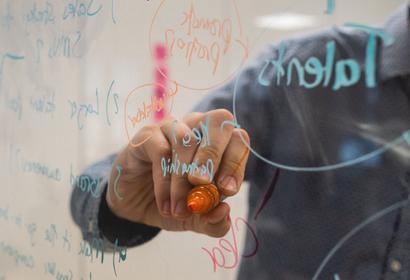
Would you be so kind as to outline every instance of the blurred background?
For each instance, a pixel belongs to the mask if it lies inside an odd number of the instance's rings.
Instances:
[[[290,1],[264,0],[249,1],[207,0],[177,1],[141,0],[137,1],[111,0],[42,1],[0,0],[0,6],[0,154],[2,186],[0,190],[0,279],[162,279],[235,279],[241,256],[244,235],[249,228],[244,224],[232,230],[224,237],[239,253],[230,252],[222,247],[221,240],[190,233],[161,232],[152,242],[128,250],[126,260],[119,261],[119,255],[106,253],[103,261],[82,242],[80,232],[71,219],[69,208],[69,200],[73,182],[87,166],[119,150],[127,144],[127,131],[131,135],[145,124],[153,121],[152,116],[133,125],[127,121],[125,111],[134,114],[152,99],[157,81],[161,81],[172,97],[168,98],[165,110],[179,119],[206,95],[230,80],[234,74],[256,56],[265,46],[293,36],[304,35],[347,22],[381,25],[389,14],[406,1],[402,0],[328,0]],[[182,24],[188,11],[194,11],[198,18],[226,20],[231,24],[218,36],[204,30],[195,32],[196,39],[205,47],[200,54],[199,50],[188,63],[187,48],[194,36],[188,36],[189,26]],[[227,200],[231,203],[233,220],[247,217],[247,193],[251,190],[245,185],[238,196]],[[154,50],[159,46],[170,47],[164,60]],[[157,67],[169,80],[162,79]],[[207,250],[214,253],[216,260],[211,258]],[[214,266],[214,261],[227,267]],[[213,41],[219,46],[212,49]]]

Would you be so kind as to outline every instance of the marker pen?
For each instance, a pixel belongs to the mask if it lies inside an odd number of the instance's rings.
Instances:
[[[193,213],[198,214],[204,214],[208,212],[214,208],[219,204],[221,196],[217,188],[214,184],[207,184],[201,185],[195,187],[188,193],[187,200],[187,206],[189,210]]]
[[[187,196],[187,207],[192,213],[199,214],[204,214],[215,208],[219,204],[222,199],[222,201],[227,197],[220,194],[218,189],[213,183],[209,184],[199,185],[190,190]],[[243,153],[240,160],[238,165],[232,173],[235,174],[244,161],[249,152],[248,147]]]

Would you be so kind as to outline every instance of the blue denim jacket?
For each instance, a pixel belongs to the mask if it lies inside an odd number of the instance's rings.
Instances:
[[[255,230],[259,243],[257,255],[242,258],[239,279],[353,279],[410,279],[410,49],[409,6],[405,5],[390,18],[381,30],[353,24],[302,37],[292,38],[274,46],[270,46],[229,84],[206,97],[193,111],[206,111],[217,108],[226,108],[234,113],[237,124],[250,133],[252,151],[245,177],[250,184],[248,221]],[[103,199],[108,177],[115,155],[89,168],[85,173],[94,178],[101,178],[101,196],[94,196],[77,188],[73,189],[71,208],[74,219],[82,230],[85,239],[102,238],[112,244],[116,238],[123,246],[135,246],[151,239],[158,233],[159,229],[122,220],[112,214]],[[252,251],[255,246],[253,236],[247,236],[245,251]]]

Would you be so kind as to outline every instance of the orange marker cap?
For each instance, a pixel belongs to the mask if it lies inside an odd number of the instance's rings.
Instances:
[[[187,200],[187,206],[189,210],[193,213],[198,214],[204,214],[208,212],[214,208],[219,204],[220,200],[220,195],[218,190],[216,186],[212,184],[208,184],[204,185],[200,185],[195,187],[188,193]]]

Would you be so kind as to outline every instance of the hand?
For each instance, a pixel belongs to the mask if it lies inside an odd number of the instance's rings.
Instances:
[[[186,206],[186,200],[187,194],[193,186],[208,183],[213,180],[222,194],[232,196],[238,193],[244,177],[245,168],[248,157],[248,149],[241,137],[249,143],[248,134],[242,129],[235,128],[231,125],[225,125],[221,129],[221,124],[225,121],[233,121],[233,115],[227,110],[220,109],[202,113],[190,113],[181,121],[170,118],[158,124],[145,126],[135,135],[130,143],[118,156],[113,166],[106,198],[108,206],[118,216],[128,220],[153,226],[172,231],[183,231],[188,230],[216,237],[224,236],[230,228],[229,207],[227,203],[222,202],[215,208],[206,214],[198,215],[190,213]],[[205,172],[189,172],[182,175],[182,165],[196,162],[198,167],[206,166],[210,159],[213,165],[213,173]],[[177,164],[178,160],[180,164],[178,173],[168,168],[172,163]],[[118,166],[122,168],[118,175]]]

